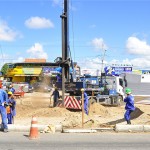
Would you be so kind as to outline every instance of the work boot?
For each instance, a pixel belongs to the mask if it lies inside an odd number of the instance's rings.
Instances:
[[[4,129],[3,133],[4,132],[7,133],[8,131],[8,129]]]
[[[131,121],[129,120],[127,120],[127,124],[131,124]]]

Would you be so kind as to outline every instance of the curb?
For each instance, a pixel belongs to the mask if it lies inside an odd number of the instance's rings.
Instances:
[[[9,131],[22,132],[30,132],[31,125],[21,125],[17,124],[19,125],[13,124],[8,124],[8,129]],[[44,129],[48,127],[48,125],[38,125],[37,127],[39,132],[44,131]],[[58,124],[60,125],[54,125],[55,127],[55,132],[62,132],[62,125]],[[2,132],[3,127],[2,129],[2,125],[0,125],[0,129]]]
[[[150,125],[121,125],[117,124],[115,127],[115,131],[118,132],[150,132]]]
[[[96,133],[97,131],[98,130],[90,129],[63,129],[63,131],[61,132],[66,133]]]
[[[94,128],[92,129],[63,129],[63,131],[61,132],[66,133],[94,133],[101,132],[110,131],[114,131],[114,129],[112,128]]]
[[[96,128],[94,129],[98,132],[102,132],[113,131],[116,129],[112,128]]]
[[[144,129],[145,132],[150,132],[150,125],[144,125],[143,129]]]
[[[113,128],[102,128],[86,129],[63,129],[63,126],[60,124],[56,125],[54,125],[55,127],[55,132],[58,133],[89,133],[106,132],[108,131],[112,132],[110,131],[123,132],[150,132],[150,125],[125,125],[115,124],[117,125]],[[8,124],[8,129],[9,131],[20,132],[30,132],[30,130],[31,126],[29,125],[24,125]],[[38,126],[38,131],[40,132],[45,130],[49,125],[38,125],[37,128]],[[0,131],[2,131],[2,126],[0,123]]]

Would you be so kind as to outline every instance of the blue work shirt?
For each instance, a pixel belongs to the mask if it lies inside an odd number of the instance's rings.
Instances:
[[[14,94],[15,93],[15,89],[13,87],[8,90]]]
[[[5,90],[1,89],[0,90],[0,105],[2,105],[5,101],[6,103],[8,99],[8,95]]]
[[[134,101],[134,97],[132,95],[128,95],[124,100],[125,104],[126,102],[125,109],[128,110],[135,110]]]
[[[56,101],[60,98],[59,91],[58,90],[54,90],[52,94],[54,97],[54,102],[58,102]]]
[[[12,116],[15,116],[16,115],[16,111],[15,106],[16,108],[16,102],[13,98],[9,98],[8,100],[8,104],[12,104],[11,107],[11,112]]]

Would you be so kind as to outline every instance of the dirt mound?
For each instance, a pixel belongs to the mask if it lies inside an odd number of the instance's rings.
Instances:
[[[17,117],[22,117],[20,118],[25,117],[29,117],[34,116],[41,117],[45,116],[43,117],[62,117],[67,115],[71,112],[70,111],[64,108],[54,107],[56,108],[42,108],[38,109],[40,108],[35,108],[31,106],[32,107],[27,106],[29,107],[21,105],[20,105],[19,106],[18,105],[16,109],[17,113]]]
[[[108,109],[110,108],[105,107],[98,103],[95,103],[91,104],[89,111],[91,112],[89,112],[91,116],[91,113],[93,115],[94,114],[102,116],[110,116],[109,110]]]

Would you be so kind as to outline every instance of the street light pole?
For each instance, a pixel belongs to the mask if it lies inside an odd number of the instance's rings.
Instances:
[[[105,58],[106,50],[104,50],[104,55],[102,57],[102,61],[101,72],[101,76],[103,72],[103,70],[104,58]]]

